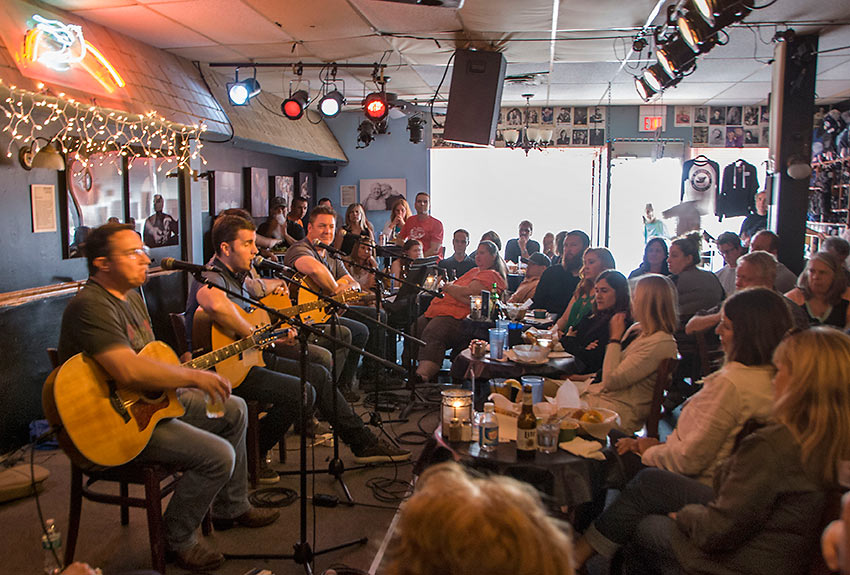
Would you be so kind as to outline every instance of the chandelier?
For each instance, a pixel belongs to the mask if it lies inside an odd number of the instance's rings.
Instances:
[[[541,129],[537,127],[529,127],[529,121],[530,115],[529,111],[530,103],[530,99],[535,95],[531,94],[523,94],[522,97],[526,98],[525,121],[525,128],[505,130],[503,134],[506,146],[512,149],[524,149],[526,156],[530,150],[535,149],[541,150],[549,146],[552,141],[553,133],[553,129]]]

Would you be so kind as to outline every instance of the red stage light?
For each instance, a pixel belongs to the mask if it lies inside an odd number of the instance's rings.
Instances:
[[[385,119],[388,113],[388,107],[385,94],[375,92],[375,93],[368,94],[364,100],[364,110],[366,117],[374,121],[379,121]]]

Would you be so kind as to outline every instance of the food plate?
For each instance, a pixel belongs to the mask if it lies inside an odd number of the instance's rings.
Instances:
[[[564,351],[551,351],[549,354],[549,359],[553,359],[570,358],[575,357],[568,352]]]
[[[515,363],[522,365],[543,365],[548,363],[548,359],[542,359],[538,361],[526,361],[519,359],[513,351],[514,350],[507,350],[504,354],[505,358]]]

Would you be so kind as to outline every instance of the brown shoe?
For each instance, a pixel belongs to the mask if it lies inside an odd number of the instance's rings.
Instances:
[[[199,542],[193,546],[185,550],[177,552],[170,552],[170,554],[176,564],[181,568],[188,571],[205,571],[218,569],[224,564],[225,558],[222,554],[207,547],[203,543]]]
[[[279,511],[274,509],[251,507],[248,511],[237,517],[229,519],[219,518],[212,518],[214,529],[221,531],[239,526],[251,528],[259,528],[270,524],[276,521],[280,515]]]

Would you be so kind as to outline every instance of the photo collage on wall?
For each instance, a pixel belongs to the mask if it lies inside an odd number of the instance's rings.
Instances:
[[[745,105],[741,106],[675,106],[675,127],[692,127],[692,146],[739,148],[748,147],[767,147],[769,143],[769,107],[765,105]]]
[[[574,147],[603,146],[606,142],[606,123],[607,111],[606,107],[551,106],[533,107],[527,108],[522,105],[501,108],[495,138],[495,148],[506,148],[505,131],[525,129],[527,123],[529,128],[545,133],[552,132],[549,147]],[[443,130],[435,126],[432,132],[432,147],[460,147],[443,141]],[[441,123],[445,121],[445,116],[437,116],[437,120]]]

